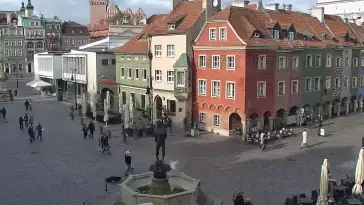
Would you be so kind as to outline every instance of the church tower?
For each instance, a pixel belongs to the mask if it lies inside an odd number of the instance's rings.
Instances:
[[[90,25],[97,24],[102,20],[105,20],[107,17],[107,10],[109,2],[109,0],[89,0],[90,10]]]

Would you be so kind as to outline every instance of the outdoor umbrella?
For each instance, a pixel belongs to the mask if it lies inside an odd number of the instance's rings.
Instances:
[[[82,96],[82,112],[84,119],[86,116],[87,108],[87,104],[86,93],[84,92]]]
[[[358,195],[362,194],[363,190],[362,189],[362,185],[361,185],[364,180],[364,162],[363,164],[364,156],[364,149],[362,148],[359,153],[358,159],[356,167],[355,176],[355,184],[352,190],[352,194],[354,195]]]
[[[107,107],[107,110],[110,110],[110,102],[111,104],[110,97],[110,93],[111,92],[107,91],[106,96],[106,101],[107,105],[106,103]]]
[[[91,106],[93,114],[93,116],[95,119],[96,122],[97,113],[96,112],[96,94],[97,93],[93,92],[91,94]]]
[[[318,200],[316,205],[328,205],[328,160],[326,159],[325,158],[321,168],[320,186],[320,196],[319,194]]]
[[[108,112],[108,108],[107,101],[108,100],[104,99],[104,122],[106,123],[105,127],[109,126],[107,124],[107,123],[109,119]]]
[[[126,105],[124,105],[124,126],[125,128],[129,128],[130,118],[130,111],[128,106]]]
[[[39,81],[40,80],[36,79],[30,82],[26,83],[26,86],[30,86]]]
[[[133,99],[132,95],[130,95],[129,106],[129,115],[131,123],[133,124],[134,112],[134,106]]]

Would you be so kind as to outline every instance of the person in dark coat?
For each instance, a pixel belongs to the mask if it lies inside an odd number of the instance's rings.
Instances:
[[[133,173],[130,172],[132,172],[131,163],[132,157],[131,159],[131,154],[130,150],[127,150],[125,154],[126,171],[125,175],[126,174],[127,176]]]
[[[165,155],[165,140],[167,137],[167,132],[166,128],[163,123],[163,122],[159,120],[159,121],[156,122],[156,127],[154,133],[156,145],[156,156],[157,162],[159,159],[159,150],[161,147],[162,151],[162,158],[164,161]]]
[[[16,88],[14,91],[14,96],[17,96],[18,94],[18,90]]]
[[[2,109],[2,113],[1,111],[3,119],[6,120],[6,112],[7,112],[5,108],[4,106]]]
[[[25,126],[27,129],[28,125],[28,116],[26,113],[23,118],[24,120]]]
[[[40,139],[42,142],[42,136],[43,128],[40,122],[38,122],[38,124],[36,128],[37,134],[37,139]]]
[[[27,99],[24,104],[25,107],[28,112],[29,109],[29,101]]]
[[[95,130],[95,126],[93,122],[94,121],[90,121],[89,125],[88,126],[88,130],[90,130],[89,137],[89,138],[93,138],[93,134]]]
[[[83,123],[82,133],[83,132],[84,139],[85,141],[88,133],[88,129],[86,125],[84,124]]]
[[[29,118],[29,126],[33,127],[34,122],[34,118],[35,117],[31,116]]]
[[[21,115],[19,118],[19,126],[21,130],[24,130],[24,124],[23,126],[24,121]]]
[[[32,127],[29,127],[28,130],[29,140],[32,144],[35,140],[35,135],[34,131]]]

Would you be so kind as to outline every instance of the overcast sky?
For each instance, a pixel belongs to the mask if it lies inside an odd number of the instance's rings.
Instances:
[[[32,3],[37,13],[43,13],[47,17],[59,16],[63,21],[72,20],[82,24],[87,24],[89,21],[89,5],[88,0],[31,0]],[[155,13],[167,13],[170,9],[171,0],[115,0],[114,2],[118,5],[121,10],[128,8],[135,10],[141,6],[145,13],[149,16]],[[310,5],[310,4],[314,4],[317,0],[273,0],[269,1],[267,0],[263,0],[263,4],[270,3],[279,3],[292,4],[294,10],[298,10],[306,12]],[[2,10],[20,10],[22,0],[0,0],[0,4],[2,5]],[[223,0],[223,7],[231,0]],[[258,0],[251,0],[252,4]],[[28,0],[24,0],[26,5]]]

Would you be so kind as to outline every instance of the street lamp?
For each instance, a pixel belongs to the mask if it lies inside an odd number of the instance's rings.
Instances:
[[[74,68],[71,72],[72,72],[71,75],[71,81],[74,81],[74,90],[75,104],[75,110],[79,109],[78,108],[77,103],[77,97],[76,82],[77,84],[76,80],[76,76],[74,77],[74,73],[76,75],[76,73]]]
[[[149,95],[149,104],[151,108],[150,113],[151,111],[150,117],[151,117],[150,121],[151,121],[152,128],[154,123],[153,120],[153,95],[152,74],[152,63],[153,55],[151,51],[151,35],[148,35],[148,49],[149,67],[149,73],[150,75],[148,85],[146,89],[146,95]]]
[[[14,66],[13,69],[16,73],[16,85],[18,89],[19,87],[19,83],[18,74],[18,70],[16,66]]]
[[[320,132],[322,127],[323,119],[323,99],[326,94],[327,96],[327,90],[325,85],[324,87],[324,80],[323,77],[320,81],[321,85],[321,90],[320,88],[321,94],[320,92],[320,97],[321,103],[320,101],[321,109],[319,109],[319,121],[318,132],[318,136],[321,136],[321,132]]]

